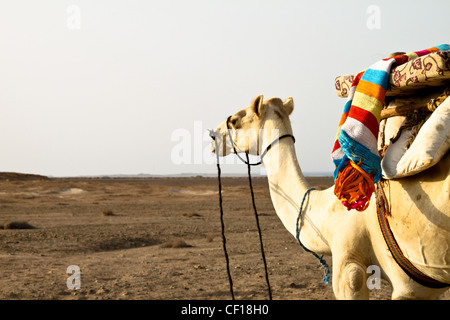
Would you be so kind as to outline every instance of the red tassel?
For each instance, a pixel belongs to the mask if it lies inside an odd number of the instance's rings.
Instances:
[[[334,193],[347,209],[348,210],[355,209],[358,211],[363,211],[368,207],[372,193],[375,191],[375,187],[372,174],[368,174],[356,164],[349,160],[345,168],[339,173],[335,183]]]

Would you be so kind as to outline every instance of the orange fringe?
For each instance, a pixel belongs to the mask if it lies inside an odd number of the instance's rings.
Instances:
[[[368,174],[356,164],[349,160],[347,165],[339,174],[335,182],[335,186],[334,193],[342,202],[347,208],[347,210],[355,209],[358,211],[363,211],[368,207],[372,193],[375,191],[375,187],[372,174]]]

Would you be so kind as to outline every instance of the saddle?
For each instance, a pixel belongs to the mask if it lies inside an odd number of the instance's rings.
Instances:
[[[417,174],[431,167],[440,161],[450,148],[450,100],[449,96],[450,90],[450,86],[441,95],[436,98],[431,98],[427,104],[427,108],[422,108],[416,109],[405,116],[398,116],[385,119],[380,124],[380,132],[378,142],[382,157],[381,166],[384,179],[394,179],[401,178]],[[405,101],[398,99],[391,102],[386,109],[394,108]],[[415,103],[420,103],[418,98]],[[423,97],[419,100],[427,99]]]
[[[377,183],[376,194],[377,218],[385,241],[395,261],[414,281],[431,288],[442,288],[450,286],[450,284],[441,282],[426,275],[419,270],[406,258],[398,244],[389,225],[390,207],[384,191],[383,184],[389,185],[388,179],[399,179],[417,174],[437,164],[447,153],[450,147],[450,51],[440,51],[424,55],[396,67],[391,70],[383,108],[381,113],[377,147],[380,153],[382,177],[385,181],[381,180]],[[341,97],[348,97],[355,75],[337,77],[335,82],[337,95]]]
[[[378,141],[378,147],[381,158],[382,178],[387,179],[397,179],[417,174],[437,164],[445,155],[450,147],[450,51],[439,51],[414,59],[391,70],[388,89],[386,92],[385,105],[382,111]],[[335,82],[336,92],[339,97],[347,97],[354,77],[353,75],[344,75],[336,78]]]

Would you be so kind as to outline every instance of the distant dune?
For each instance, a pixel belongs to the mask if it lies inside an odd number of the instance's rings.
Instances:
[[[30,174],[11,172],[0,172],[0,180],[6,180],[13,181],[17,180],[21,181],[32,180],[47,180],[50,179],[46,176],[38,175],[34,174]]]

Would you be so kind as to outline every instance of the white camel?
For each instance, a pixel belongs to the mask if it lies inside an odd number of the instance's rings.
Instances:
[[[411,279],[395,261],[383,237],[377,217],[376,204],[373,197],[368,208],[364,212],[348,211],[335,196],[332,188],[320,191],[312,190],[306,198],[301,224],[300,239],[305,247],[319,254],[332,255],[332,288],[337,299],[368,299],[370,291],[366,283],[368,266],[375,265],[380,267],[382,277],[390,282],[393,288],[392,299],[436,299],[446,291],[448,287],[437,289],[424,286]],[[424,172],[408,178],[390,181],[390,187],[386,190],[392,212],[388,219],[398,244],[405,256],[423,273],[434,279],[450,284],[450,211],[449,200],[450,178],[450,156],[448,152],[439,163]],[[277,128],[279,136],[292,133],[289,117],[294,107],[292,97],[283,102],[279,97],[263,101],[263,96],[257,96],[249,106],[230,117],[228,122],[231,129],[233,142],[231,143],[227,135],[227,120],[219,125],[215,132],[219,150],[215,150],[215,141],[211,145],[211,150],[224,156],[234,152],[233,143],[237,149],[252,154],[260,154],[274,140],[267,134]],[[267,172],[271,197],[276,212],[286,229],[295,237],[297,219],[301,202],[305,193],[310,187],[298,164],[293,139],[287,138],[278,141],[263,157],[263,163]],[[252,131],[258,134],[241,134]]]

